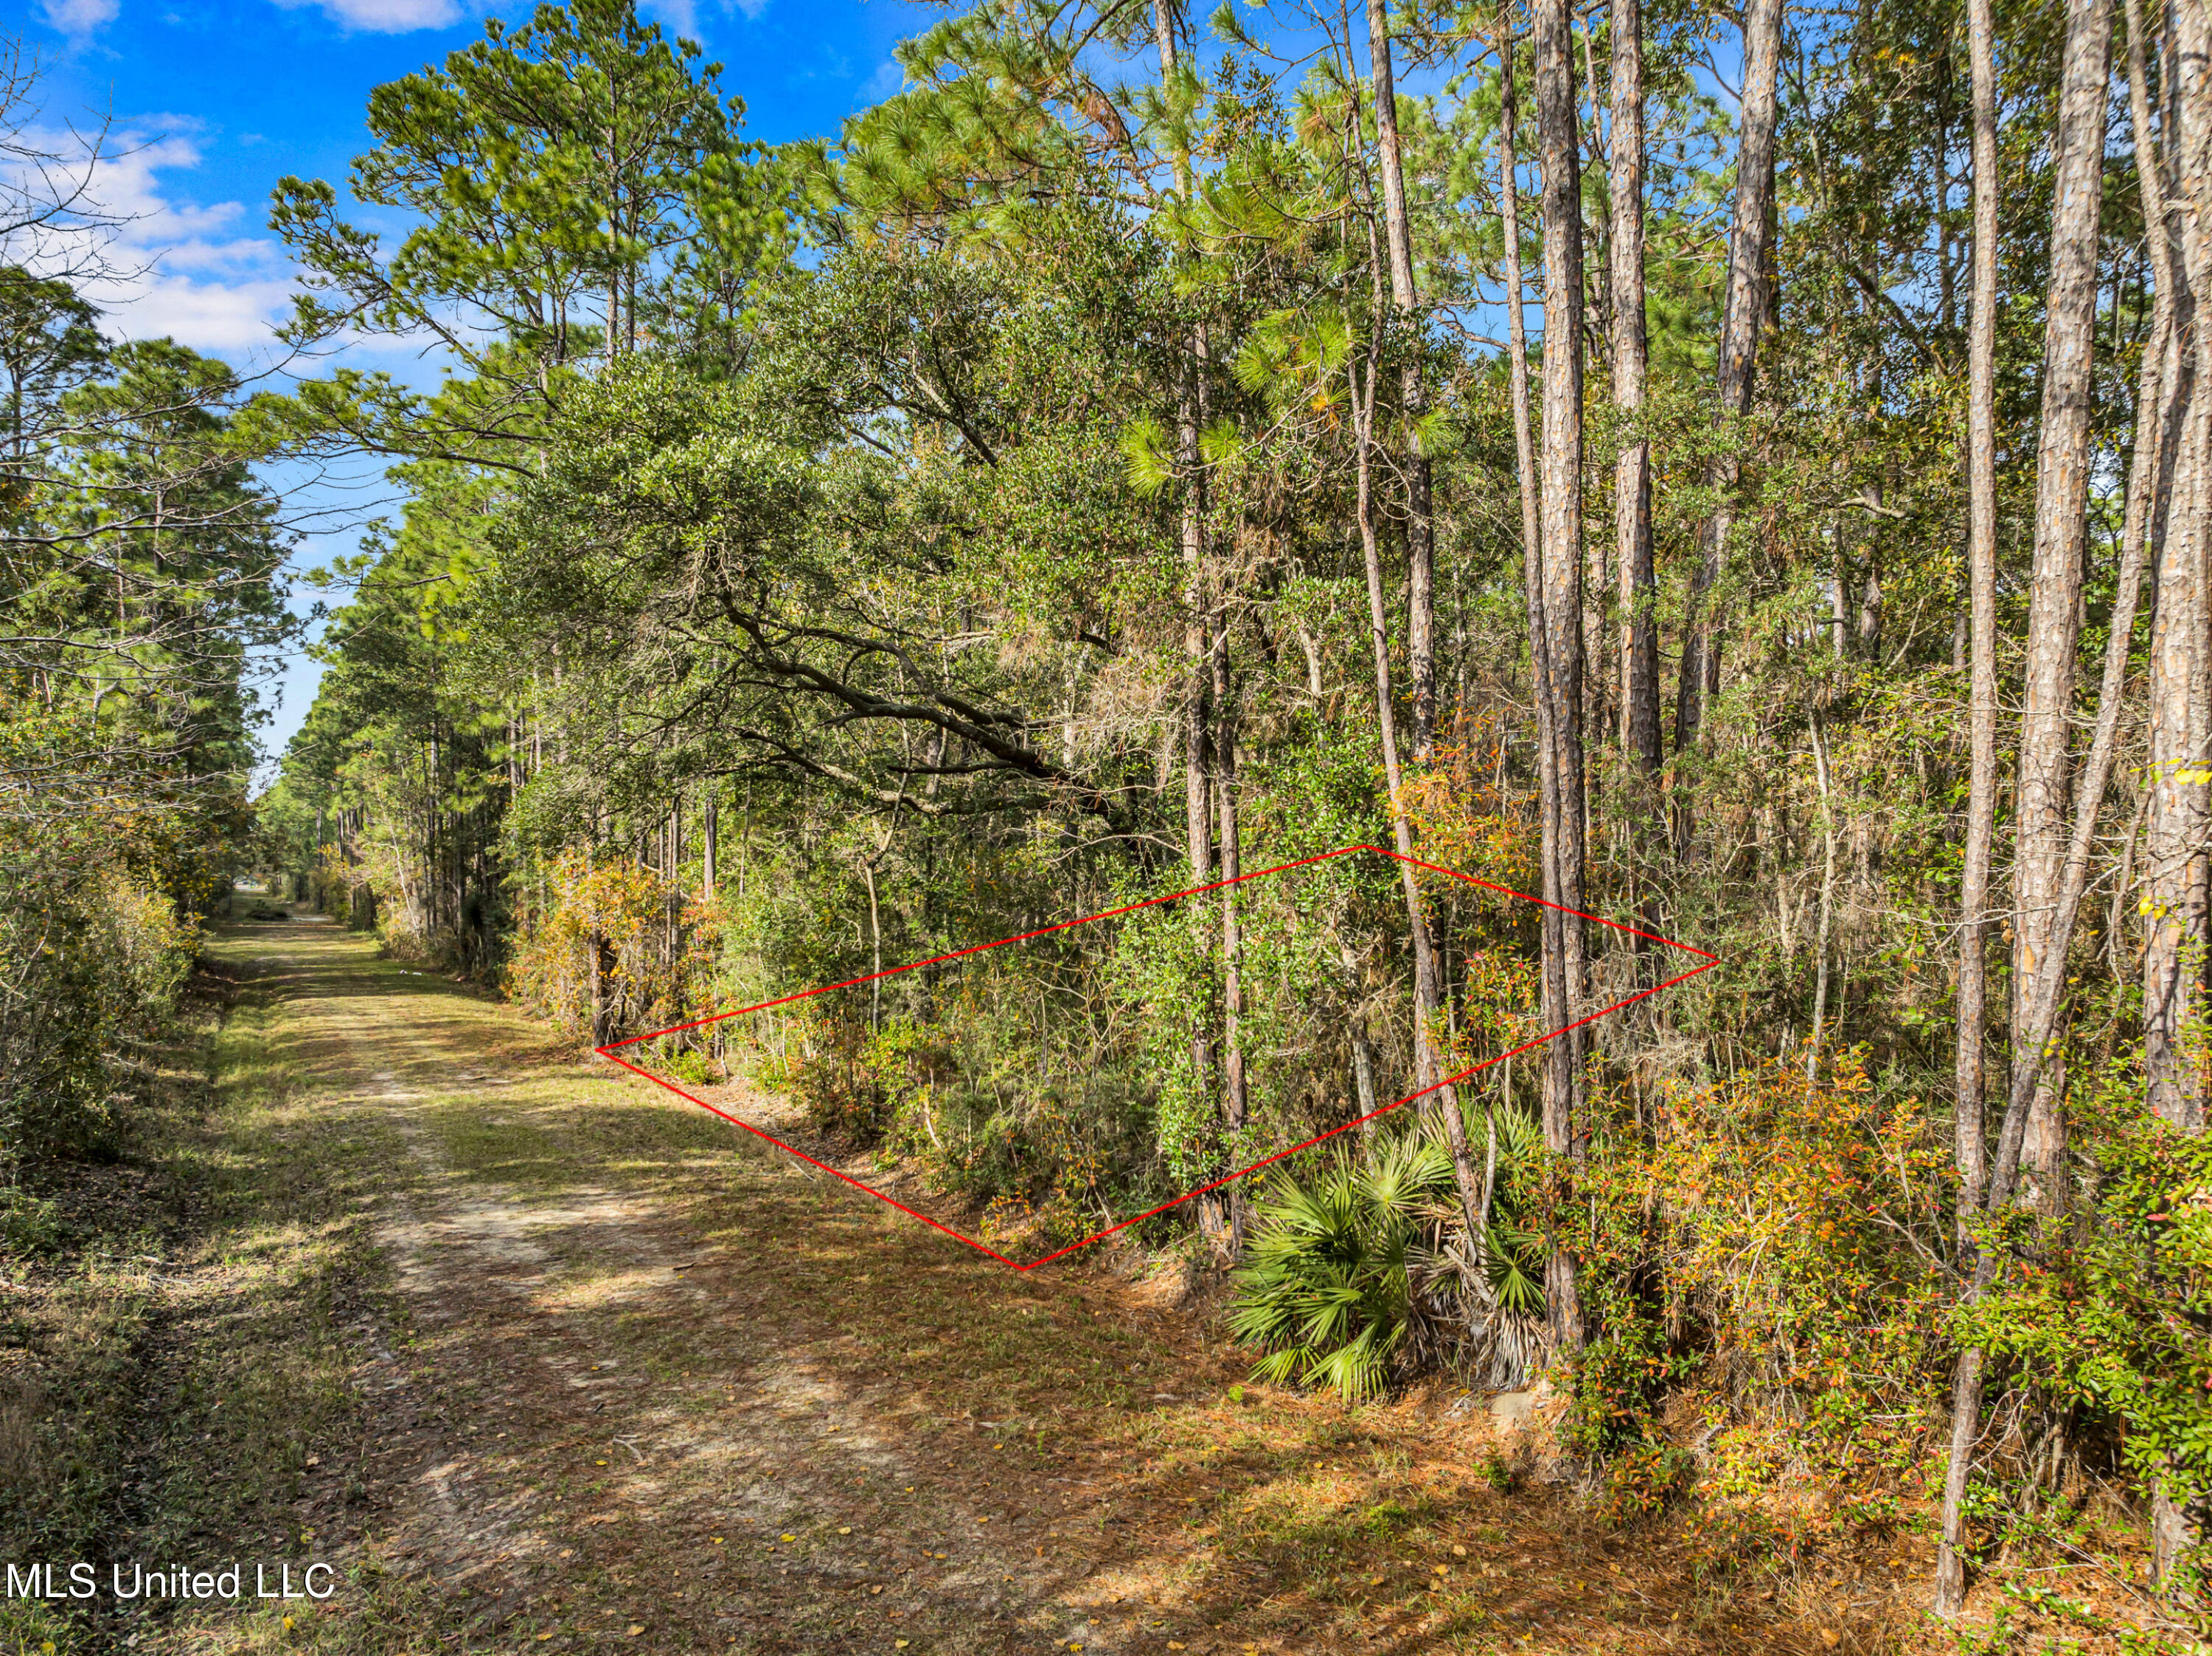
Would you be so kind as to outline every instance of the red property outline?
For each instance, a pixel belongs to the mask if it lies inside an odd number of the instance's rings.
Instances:
[[[1361,843],[1065,922],[631,1037],[595,1048],[598,1054],[938,1231],[956,1239],[1018,1272],[1036,1269],[1720,965],[1719,957],[1702,949],[1421,860],[1389,848]],[[1358,852],[1370,852],[1500,895],[1555,909],[1632,936],[1701,957],[1702,964],[1341,1125],[1024,1265],[772,1136],[617,1053],[619,1048],[1016,943]]]

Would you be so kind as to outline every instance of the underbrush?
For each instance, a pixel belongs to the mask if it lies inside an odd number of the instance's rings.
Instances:
[[[130,1046],[128,1107],[67,1122],[57,1105],[45,1121],[65,1131],[21,1143],[0,1195],[0,1281],[6,1284],[6,1315],[0,1318],[0,1556],[19,1562],[109,1559],[133,1506],[131,1492],[162,1307],[154,1277],[173,1260],[184,1192],[163,1163],[163,1149],[205,1103],[204,1042],[223,995],[218,980],[186,979],[181,961],[197,937],[156,901],[119,903],[104,929],[118,949],[94,974],[140,986],[147,1000],[109,1024]],[[24,1648],[83,1648],[88,1612],[80,1604],[0,1598],[0,1640]]]
[[[2193,1568],[2152,1596],[2142,1592],[2146,1490],[2160,1477],[2183,1489],[2212,1488],[2212,1149],[2150,1118],[2128,1076],[2079,1080],[2074,1123],[2094,1202],[2064,1235],[1990,1238],[2015,1260],[1970,1318],[1958,1312],[1949,1145],[1914,1101],[1880,1099],[1853,1054],[1812,1075],[1796,1060],[1665,1096],[1640,1127],[1624,1108],[1575,1162],[1556,1163],[1531,1142],[1507,1158],[1498,1187],[1537,1266],[1546,1231],[1577,1256],[1589,1339],[1571,1357],[1548,1353],[1559,1406],[1542,1424],[1542,1449],[1616,1527],[1675,1515],[1710,1573],[1793,1569],[1881,1536],[1931,1536],[1948,1439],[1948,1381],[1959,1341],[1972,1338],[1991,1354],[1990,1400],[1969,1509],[1978,1568],[2008,1592],[2055,1568],[2081,1578],[2073,1594],[2008,1600],[2013,1627],[2070,1628],[2083,1650],[2180,1650],[2212,1630]],[[1260,1193],[1231,1325],[1260,1356],[1259,1375],[1371,1398],[1433,1365],[1468,1373],[1468,1331],[1496,1327],[1509,1296],[1468,1292],[1465,1271],[1425,1300],[1420,1264],[1469,1250],[1434,1131],[1273,1179]],[[1410,1336],[1426,1324],[1460,1334],[1416,1353]]]
[[[118,864],[98,866],[81,881],[54,882],[0,868],[0,979],[9,988],[0,1003],[0,1186],[13,1182],[13,1170],[43,1161],[100,1158],[116,1154],[129,1107],[149,1098],[161,1046],[174,1031],[185,984],[199,949],[199,928],[173,895]]]
[[[1036,1225],[1058,1241],[1074,1240],[1171,1194],[1155,1155],[1150,1103],[1123,1075],[1038,1064],[1036,1052],[1006,1041],[988,1022],[930,1025],[898,1015],[872,1030],[857,1020],[828,1017],[811,1021],[799,1032],[785,1076],[790,1094],[817,1130],[893,1160],[912,1160],[935,1189],[986,1207],[986,1228],[1000,1238]]]
[[[577,852],[548,870],[544,889],[551,902],[516,931],[505,969],[505,988],[510,998],[564,1031],[599,1040],[612,1033],[634,1033],[684,1022],[709,998],[706,979],[720,943],[720,913],[650,870],[621,859],[600,863]],[[408,932],[408,911],[386,908],[379,924],[387,943],[398,950],[472,964],[454,938]]]
[[[299,1092],[283,1016],[226,974],[219,954],[179,995],[173,1030],[104,1162],[40,1164],[0,1234],[0,1271],[11,1287],[0,1330],[0,1555],[14,1561],[189,1560],[197,1556],[301,1559],[312,1547],[294,1512],[313,1456],[343,1441],[356,1407],[348,1375],[356,1356],[343,1330],[373,1312],[381,1273],[363,1221],[362,1200],[398,1161],[394,1145],[362,1143],[363,1127]],[[0,1649],[94,1653],[185,1637],[165,1611],[152,1618],[103,1597],[89,1603],[0,1599]],[[252,1648],[296,1647],[312,1631],[273,1615],[247,1617],[239,1633]]]

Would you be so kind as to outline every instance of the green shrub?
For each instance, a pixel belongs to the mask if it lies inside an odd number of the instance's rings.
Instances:
[[[1690,1486],[1694,1476],[1695,1460],[1689,1452],[1656,1437],[1640,1439],[1617,1450],[1607,1468],[1607,1516],[1616,1523],[1657,1513]]]
[[[63,1239],[63,1228],[53,1202],[35,1198],[16,1187],[0,1186],[0,1254],[28,1255],[49,1254],[58,1249]]]
[[[696,1085],[708,1085],[717,1079],[714,1066],[705,1053],[691,1049],[685,1049],[678,1052],[666,1060],[667,1071],[678,1079]]]
[[[2095,1168],[2094,1224],[2083,1227],[2072,1243],[2009,1272],[1977,1303],[1954,1313],[1954,1336],[1983,1344],[1996,1362],[2008,1362],[2094,1423],[2117,1427],[2121,1462],[2146,1486],[2160,1483],[2185,1509],[2212,1489],[2212,1137],[2176,1127],[2150,1112],[2138,1073],[2124,1064],[2084,1078],[2069,1104],[2075,1152]],[[2181,1595],[2193,1612],[2212,1621],[2212,1597],[2192,1581]]]
[[[1423,1239],[1422,1211],[1428,1200],[1451,1188],[1452,1163],[1444,1151],[1409,1138],[1393,1140],[1364,1166],[1340,1153],[1309,1180],[1279,1170],[1267,1186],[1247,1262],[1235,1275],[1237,1301],[1230,1319],[1234,1333],[1267,1353],[1253,1372],[1257,1379],[1329,1387],[1352,1401],[1373,1397],[1394,1381],[1408,1333],[1412,1295],[1407,1263]]]
[[[908,1016],[889,1017],[873,1032],[857,1020],[827,1018],[810,1029],[805,1055],[790,1064],[790,1092],[817,1129],[867,1148],[879,1143],[904,1105],[915,1097],[933,1093],[943,1085],[951,1070],[938,1034]]]
[[[826,1020],[811,1029],[806,1054],[791,1065],[791,1094],[815,1130],[860,1144],[872,1145],[879,1139],[890,1115],[888,1090],[867,1056],[867,1031],[863,1024]]]
[[[21,1158],[101,1158],[115,1153],[119,1108],[142,1083],[143,1051],[167,1035],[198,947],[198,929],[179,916],[176,901],[117,868],[95,870],[82,884],[45,883],[9,870],[0,875],[0,976],[15,992],[0,1003],[0,1163]]]
[[[1266,1353],[1255,1377],[1329,1387],[1352,1400],[1376,1395],[1415,1359],[1413,1335],[1422,1329],[1431,1357],[1458,1337],[1435,1338],[1443,1322],[1466,1328],[1466,1312],[1525,1323],[1543,1314],[1538,1261],[1541,1239],[1518,1221],[1516,1193],[1528,1188],[1541,1142],[1527,1117],[1498,1113],[1492,1210],[1480,1247],[1469,1247],[1441,1118],[1429,1112],[1419,1133],[1384,1140],[1361,1162],[1340,1152],[1309,1180],[1279,1169],[1263,1192],[1247,1263],[1237,1274],[1232,1329]],[[1488,1156],[1491,1119],[1470,1097],[1460,1104],[1468,1139]]]

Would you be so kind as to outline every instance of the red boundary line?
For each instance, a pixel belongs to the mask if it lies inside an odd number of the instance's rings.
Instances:
[[[1389,848],[1361,843],[997,940],[625,1039],[594,1049],[599,1055],[909,1216],[1018,1271],[1030,1271],[1347,1131],[1504,1061],[1719,966],[1719,957],[1698,947],[1427,862]],[[1364,851],[1492,892],[1559,911],[1629,935],[1698,956],[1704,963],[1357,1118],[1024,1265],[772,1136],[617,1053],[619,1048],[1058,932]]]

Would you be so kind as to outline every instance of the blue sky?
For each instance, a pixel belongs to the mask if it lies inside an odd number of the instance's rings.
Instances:
[[[110,123],[114,150],[94,185],[103,206],[130,217],[120,233],[120,261],[145,271],[128,286],[98,294],[112,335],[143,337],[167,335],[252,372],[278,361],[269,330],[289,309],[291,267],[265,226],[269,191],[287,173],[343,182],[349,160],[368,144],[362,117],[371,87],[419,69],[478,36],[485,15],[520,20],[526,3],[490,11],[459,0],[30,0],[20,33],[44,70],[37,125],[52,136]],[[899,0],[663,0],[644,8],[653,19],[699,40],[724,67],[723,87],[745,99],[749,136],[769,142],[836,132],[840,120],[898,88],[891,47],[943,13]],[[296,561],[306,567],[352,548],[361,517],[380,494],[374,476],[314,481],[278,472],[270,481],[295,491],[295,518],[311,532]],[[275,718],[262,739],[276,755],[310,705],[319,670],[303,657],[284,663]],[[355,360],[419,379],[431,366],[390,355]]]

